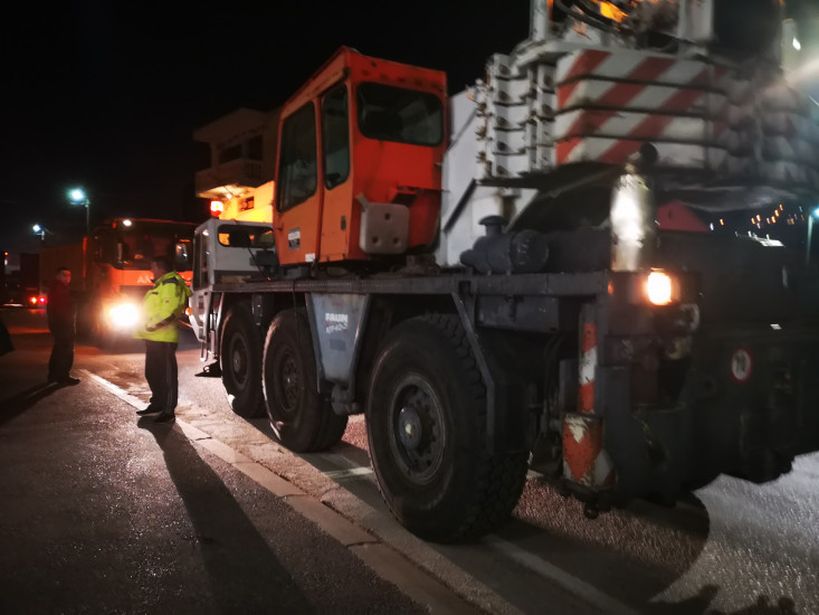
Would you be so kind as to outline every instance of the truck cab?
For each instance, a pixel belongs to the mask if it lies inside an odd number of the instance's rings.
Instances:
[[[189,284],[192,276],[192,257],[194,224],[168,220],[129,218],[115,218],[98,227],[84,242],[84,292],[90,308],[83,312],[86,317],[79,326],[101,342],[109,342],[121,337],[129,338],[139,319],[140,306],[144,294],[153,283],[150,268],[151,259],[159,254],[171,257],[175,268]]]
[[[192,279],[189,320],[197,339],[214,354],[218,354],[216,346],[211,347],[212,337],[208,335],[207,315],[214,309],[212,288],[216,284],[244,283],[254,278],[265,277],[265,265],[261,253],[272,253],[274,246],[273,230],[267,222],[219,219],[214,218],[197,227],[193,241],[193,259],[194,275]]]
[[[282,107],[280,116],[273,223],[279,262],[284,266],[317,262],[360,261],[422,248],[435,240],[441,197],[441,167],[446,144],[444,109],[447,82],[442,72],[368,57],[343,47]]]

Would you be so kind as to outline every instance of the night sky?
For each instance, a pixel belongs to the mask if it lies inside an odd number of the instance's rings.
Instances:
[[[200,2],[183,11],[180,4],[72,2],[58,8],[37,4],[36,13],[22,16],[5,14],[0,43],[0,97],[5,110],[0,136],[0,247],[16,250],[37,248],[30,227],[36,221],[56,232],[53,242],[83,231],[84,211],[66,204],[65,190],[78,183],[88,188],[96,221],[108,215],[139,215],[201,220],[206,213],[193,195],[193,173],[208,164],[206,146],[193,143],[192,130],[240,106],[269,110],[281,103],[342,44],[368,54],[445,70],[453,93],[482,75],[485,60],[494,52],[507,52],[528,35],[529,0],[478,2],[270,2],[256,6],[224,2],[219,9]]]

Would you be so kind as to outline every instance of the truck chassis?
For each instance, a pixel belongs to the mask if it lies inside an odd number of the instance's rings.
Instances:
[[[819,419],[809,410],[819,396],[810,372],[817,367],[817,328],[795,325],[778,330],[760,326],[700,328],[696,276],[681,271],[681,301],[662,308],[647,305],[642,296],[643,273],[597,272],[491,275],[448,272],[431,275],[382,274],[364,277],[282,279],[212,286],[206,343],[220,360],[222,376],[235,412],[254,417],[267,409],[277,439],[297,453],[326,449],[342,437],[347,415],[366,412],[371,459],[384,497],[396,517],[413,532],[433,541],[464,541],[497,528],[513,511],[531,465],[562,490],[583,499],[589,516],[634,497],[651,497],[672,503],[682,491],[706,484],[722,472],[762,482],[789,470],[793,456],[817,446]]]

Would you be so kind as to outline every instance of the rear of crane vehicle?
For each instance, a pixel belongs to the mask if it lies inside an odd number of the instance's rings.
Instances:
[[[532,2],[531,36],[508,55],[494,55],[476,87],[447,99],[444,74],[341,50],[281,108],[272,225],[214,219],[197,229],[192,323],[203,345],[203,358],[214,355],[233,409],[246,417],[267,411],[277,439],[295,452],[323,450],[341,439],[348,414],[366,412],[370,454],[381,492],[395,516],[414,533],[435,541],[468,540],[498,527],[514,509],[530,467],[585,503],[588,516],[637,496],[668,501],[725,473],[762,483],[789,471],[794,456],[819,449],[819,276],[805,251],[804,220],[819,191],[819,136],[809,100],[785,83],[778,63],[780,2]]]

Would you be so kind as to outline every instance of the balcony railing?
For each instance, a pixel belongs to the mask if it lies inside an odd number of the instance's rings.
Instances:
[[[263,165],[260,161],[256,161],[245,159],[237,159],[204,170],[198,171],[195,178],[195,187],[197,195],[204,198],[220,198],[225,196],[226,190],[233,194],[257,187],[273,178],[265,176]]]

